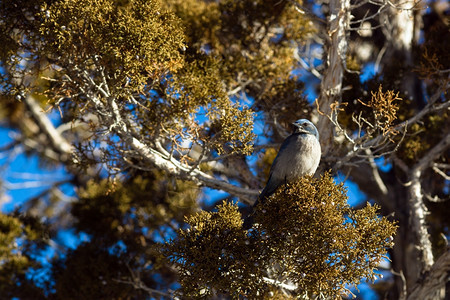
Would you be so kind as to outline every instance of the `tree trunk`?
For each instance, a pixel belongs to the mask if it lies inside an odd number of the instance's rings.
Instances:
[[[318,124],[318,129],[321,134],[322,155],[326,155],[329,151],[332,144],[333,146],[333,126],[327,116],[331,116],[331,105],[335,103],[340,103],[342,99],[342,83],[346,63],[347,45],[347,30],[349,26],[350,16],[350,0],[330,0],[329,6],[330,12],[328,23],[328,29],[326,41],[326,68],[321,85],[318,103],[321,114]]]

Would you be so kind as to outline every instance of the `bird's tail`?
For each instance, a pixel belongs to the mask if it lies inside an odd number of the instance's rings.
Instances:
[[[244,230],[248,230],[253,226],[254,222],[254,208],[265,200],[265,197],[260,197],[264,195],[263,194],[262,192],[255,202],[252,207],[252,210],[248,216],[244,219],[243,228]]]

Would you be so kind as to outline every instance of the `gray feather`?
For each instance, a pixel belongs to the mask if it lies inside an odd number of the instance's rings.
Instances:
[[[270,197],[278,188],[286,183],[298,180],[305,175],[314,175],[320,161],[321,155],[321,149],[319,141],[319,134],[315,126],[309,120],[301,119],[293,123],[295,129],[293,133],[284,140],[276,157],[271,167],[268,180],[265,187],[254,205],[255,206],[260,202],[264,202],[266,198]],[[243,228],[248,227],[250,221],[247,218]]]

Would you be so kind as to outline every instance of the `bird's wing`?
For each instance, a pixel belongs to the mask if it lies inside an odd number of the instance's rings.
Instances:
[[[268,181],[265,187],[261,193],[259,197],[259,201],[263,202],[265,199],[266,198],[273,194],[276,190],[282,183],[282,181],[272,176],[270,176]]]
[[[292,139],[290,135],[284,142],[283,142],[275,159],[272,164],[269,175],[269,178],[265,187],[261,193],[258,200],[262,202],[268,197],[274,193],[279,186],[283,184],[285,180],[284,176],[280,176],[280,173],[282,173],[281,166],[279,166],[280,161],[280,157],[286,154],[289,145]]]

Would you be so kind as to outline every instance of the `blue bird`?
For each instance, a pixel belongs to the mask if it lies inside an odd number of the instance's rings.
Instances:
[[[260,202],[262,202],[276,191],[278,187],[286,183],[295,181],[305,175],[314,175],[320,161],[321,155],[321,149],[319,141],[319,134],[317,129],[313,123],[306,119],[300,119],[293,123],[294,127],[293,133],[284,140],[276,157],[271,167],[267,183],[254,205],[254,207]],[[252,217],[248,217],[244,223],[244,229],[250,228],[253,223]]]

